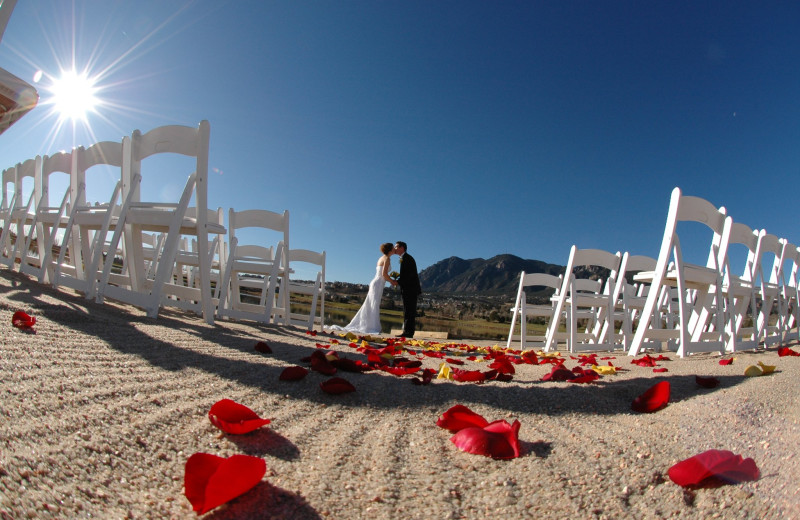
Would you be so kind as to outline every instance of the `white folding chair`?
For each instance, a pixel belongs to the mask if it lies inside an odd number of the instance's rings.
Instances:
[[[104,141],[96,143],[87,148],[78,147],[73,150],[73,163],[70,181],[70,202],[69,213],[60,244],[53,241],[59,252],[53,268],[52,283],[54,287],[64,286],[83,293],[88,300],[94,298],[104,258],[116,259],[124,256],[118,248],[110,249],[109,238],[119,213],[124,172],[130,152],[130,138],[126,136],[120,142]],[[87,175],[90,171],[93,178],[110,173],[117,179],[108,202],[92,204],[87,199]],[[122,285],[129,284],[129,278],[122,267],[117,266],[112,277],[113,282]]]
[[[624,319],[621,313],[615,312],[615,301],[616,287],[622,256],[619,252],[615,253],[594,249],[579,249],[573,245],[571,250],[562,285],[555,302],[555,311],[547,332],[545,351],[555,350],[557,346],[557,334],[562,318],[566,320],[567,338],[567,347],[570,352],[585,350],[610,350],[622,346],[621,336],[616,333],[616,322]],[[608,271],[608,276],[605,281],[598,279],[578,278],[579,268],[600,268]],[[578,319],[586,322],[583,332],[578,332]]]
[[[725,261],[730,231],[731,221],[722,207],[718,209],[702,198],[683,195],[678,187],[672,193],[664,234],[655,270],[642,272],[635,276],[633,280],[650,283],[650,289],[628,354],[635,357],[643,347],[646,339],[658,341],[677,341],[677,352],[680,358],[695,352],[712,351],[724,353],[725,346],[724,307],[722,294],[723,266]],[[678,222],[699,223],[711,229],[712,237],[706,267],[686,262],[678,232]],[[665,287],[677,287],[678,319],[674,328],[654,328],[652,321],[657,312]],[[707,326],[710,320],[714,324]]]
[[[785,250],[786,261],[791,263],[787,266],[785,262],[783,271],[786,278],[784,285],[784,299],[787,305],[786,311],[785,332],[785,342],[800,340],[798,329],[800,322],[800,281],[797,276],[800,276],[800,248],[791,243],[787,243]]]
[[[316,252],[304,249],[285,249],[286,265],[279,278],[279,290],[282,296],[279,301],[283,302],[284,307],[275,307],[276,321],[282,315],[284,324],[304,327],[308,330],[313,330],[316,323],[322,331],[324,327],[325,273],[326,251]],[[303,299],[293,300],[291,295],[301,295]]]
[[[256,209],[239,211],[230,208],[228,222],[228,250],[221,283],[217,313],[220,318],[247,319],[269,324],[274,318],[276,293],[281,300],[276,307],[285,308],[288,295],[285,291],[277,293],[279,280],[287,263],[285,253],[289,238],[289,212],[278,213],[267,210]],[[244,243],[245,238],[244,233],[251,237],[249,241],[258,243]],[[271,245],[277,237],[277,245]]]
[[[41,169],[41,157],[37,155],[35,159],[29,159],[16,165],[15,170],[14,195],[12,204],[8,214],[0,241],[0,263],[13,269],[18,259],[22,257],[28,231],[33,223],[35,210],[40,199],[40,193],[37,189],[37,179],[40,175]],[[25,184],[30,185],[30,192],[25,196]],[[25,179],[30,177],[30,181],[26,183]]]
[[[144,309],[150,317],[157,317],[161,305],[172,296],[182,300],[199,302],[203,318],[213,325],[214,315],[210,278],[209,234],[225,234],[225,227],[208,220],[208,160],[210,129],[209,121],[203,121],[196,127],[169,125],[156,128],[144,134],[137,130],[131,136],[130,190],[125,196],[111,244],[115,247],[125,238],[125,259],[131,278],[131,287],[120,287],[109,283],[110,263],[106,260],[96,299],[101,302],[106,297],[132,304]],[[179,202],[141,202],[139,194],[144,159],[161,154],[192,157],[194,170],[189,176]],[[197,253],[199,258],[198,287],[187,287],[171,282],[181,236],[194,236],[197,241]],[[164,233],[164,243],[153,281],[146,278],[142,234],[146,232]],[[196,217],[188,217],[187,210],[192,199],[195,199]],[[153,173],[148,179],[152,182],[164,182],[164,174]]]
[[[520,275],[520,282],[514,306],[511,310],[512,318],[506,348],[511,348],[512,341],[519,340],[521,349],[526,349],[528,344],[540,347],[544,346],[546,335],[542,334],[536,335],[528,335],[529,318],[539,319],[544,322],[545,330],[553,318],[555,310],[554,303],[563,282],[563,275],[557,276],[545,273],[527,273],[522,271]],[[543,304],[528,304],[528,296],[526,290],[531,291],[535,290],[547,303]],[[566,341],[566,336],[564,332],[556,339]],[[518,320],[520,332],[516,335],[516,324]]]
[[[656,265],[656,259],[648,256],[624,254],[622,259],[618,281],[616,285],[615,304],[616,312],[622,312],[622,325],[620,331],[623,337],[623,343],[625,350],[629,349],[633,338],[633,331],[641,316],[650,288],[649,283],[634,280],[635,275],[644,271],[652,271]],[[660,328],[668,310],[668,303],[665,296],[656,313],[651,320],[652,326]],[[646,347],[660,350],[662,344],[654,342],[648,342]],[[606,327],[610,325],[606,323]]]
[[[51,155],[47,155],[42,158],[40,174],[36,181],[36,188],[40,193],[39,201],[35,211],[34,218],[21,253],[20,272],[36,277],[39,283],[49,282],[52,278],[52,269],[53,247],[57,234],[65,228],[68,219],[66,212],[70,197],[69,182],[65,183],[66,187],[60,205],[56,207],[51,206],[50,197],[51,176],[57,173],[63,173],[68,180],[72,170],[72,153],[61,152]],[[34,240],[36,245],[34,249]]]
[[[758,296],[760,300],[760,307],[756,323],[759,337],[765,347],[782,343],[784,334],[782,317],[784,313],[783,309],[784,301],[782,297],[782,261],[786,247],[786,241],[772,234],[766,233],[761,240],[759,254],[760,260],[758,286]]]
[[[726,350],[732,352],[740,350],[757,348],[759,343],[759,336],[754,321],[757,314],[756,283],[756,276],[760,268],[760,259],[759,255],[760,243],[765,234],[764,230],[753,230],[742,223],[732,222],[730,234],[728,255],[724,265],[724,274],[722,291],[726,304],[726,322],[728,336]],[[746,249],[745,265],[741,271],[742,275],[736,274],[731,266],[731,261],[739,245]],[[745,328],[745,323],[749,319],[752,323]]]

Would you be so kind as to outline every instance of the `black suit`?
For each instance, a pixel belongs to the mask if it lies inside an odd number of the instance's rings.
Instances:
[[[403,302],[404,319],[402,336],[410,338],[413,337],[415,330],[415,320],[417,309],[417,304],[418,298],[421,293],[421,288],[416,263],[413,257],[406,252],[400,259],[400,275],[397,281],[400,288]]]

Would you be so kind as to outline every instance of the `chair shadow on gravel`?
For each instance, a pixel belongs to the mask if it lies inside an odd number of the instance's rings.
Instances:
[[[209,512],[205,518],[209,520],[225,520],[243,518],[299,520],[318,520],[322,518],[301,495],[271,484],[267,481],[262,480],[259,484],[241,496],[218,508]]]
[[[300,459],[300,452],[296,445],[289,440],[273,430],[265,426],[245,435],[226,435],[226,439],[233,443],[244,453],[248,455],[261,457],[266,456],[271,456],[282,460],[289,461]]]

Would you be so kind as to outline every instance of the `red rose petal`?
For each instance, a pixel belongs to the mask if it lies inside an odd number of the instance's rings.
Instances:
[[[633,400],[632,405],[632,410],[643,413],[650,413],[661,409],[666,406],[669,401],[670,393],[670,383],[667,381],[663,381],[654,385],[641,395]]]
[[[406,367],[397,367],[381,366],[380,369],[384,371],[399,377],[413,373],[414,373],[420,370],[420,367],[404,368]]]
[[[756,480],[760,477],[760,472],[752,458],[743,459],[741,455],[737,455],[728,450],[716,450],[712,449],[680,462],[671,467],[668,472],[670,479],[677,484],[684,487],[701,485],[706,479],[714,478],[731,483],[736,483],[745,481]]]
[[[325,375],[334,375],[337,371],[336,367],[332,365],[323,352],[319,351],[315,351],[311,356],[311,368],[316,371]]]
[[[590,383],[595,381],[599,379],[600,375],[592,370],[588,370],[588,371],[569,380],[569,382],[574,383]]]
[[[32,328],[36,322],[36,318],[31,316],[26,313],[22,311],[16,311],[12,317],[12,325],[17,328],[24,329]]]
[[[573,379],[577,376],[571,371],[567,369],[561,364],[557,364],[552,368],[550,373],[544,375],[541,379],[543,381],[565,381]]]
[[[442,416],[436,421],[437,426],[444,428],[452,432],[456,432],[462,429],[470,427],[475,427],[484,428],[490,423],[480,415],[472,411],[466,406],[458,404],[452,407],[442,414]]]
[[[335,377],[320,383],[320,388],[325,392],[331,394],[341,394],[355,391],[355,387],[348,381],[339,377]]]
[[[718,386],[720,382],[717,378],[713,377],[696,376],[695,378],[698,385],[707,388],[714,388]]]
[[[426,385],[430,384],[433,379],[433,377],[437,375],[437,371],[433,369],[427,368],[422,370],[422,377],[421,379],[417,377],[412,378],[412,383],[419,385]]]
[[[733,361],[733,358],[729,358],[727,359],[721,359],[719,360],[719,364],[724,366],[725,365],[731,365]]]
[[[356,361],[349,358],[341,358],[330,361],[330,364],[337,369],[343,371],[350,372],[359,373],[364,371],[364,367]]]
[[[792,356],[800,356],[800,352],[797,352],[788,347],[782,347],[778,349],[778,353],[779,357]]]
[[[655,373],[661,373],[668,372],[668,370],[669,369],[661,367],[663,368],[654,368],[653,371]]]
[[[272,350],[270,346],[266,343],[262,341],[258,341],[255,345],[254,349],[258,352],[263,353],[272,353]]]
[[[489,365],[489,368],[496,370],[501,374],[515,374],[515,369],[511,362],[507,359],[498,359]]]
[[[292,366],[284,369],[279,376],[279,380],[288,381],[295,381],[303,379],[308,373],[308,371],[306,368],[299,366]]]
[[[465,370],[454,368],[451,371],[454,380],[460,382],[481,382],[485,381],[486,375],[479,370]]]
[[[498,459],[509,459],[519,457],[519,446],[518,435],[520,424],[516,419],[512,425],[503,420],[492,422],[484,428],[476,427],[468,427],[457,432],[450,440],[461,450],[469,453],[481,455]]]
[[[656,361],[657,360],[646,354],[641,358],[632,360],[631,363],[643,367],[656,367]]]
[[[194,510],[198,515],[203,514],[247,492],[259,483],[266,472],[266,462],[261,458],[244,455],[233,455],[227,459],[206,453],[195,453],[187,461],[185,467],[185,495],[192,505]]]
[[[223,399],[212,405],[208,413],[209,419],[213,425],[229,434],[245,434],[254,431],[262,426],[270,423],[270,419],[261,419],[257,414],[247,407],[232,400],[228,399]]]

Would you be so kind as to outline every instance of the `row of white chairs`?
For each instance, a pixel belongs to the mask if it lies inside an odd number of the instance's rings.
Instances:
[[[521,273],[507,345],[518,339],[523,349],[529,344],[550,351],[565,343],[568,351],[621,349],[633,357],[648,348],[659,351],[666,347],[682,357],[698,352],[717,352],[721,354],[785,343],[798,339],[800,248],[785,239],[734,221],[723,207],[718,208],[705,199],[685,195],[676,187],[672,194],[660,250],[657,258],[572,247],[564,274],[556,277],[545,273]],[[701,224],[711,230],[705,266],[688,262],[685,248],[697,244],[688,236],[696,236],[697,228],[688,229],[684,223],[694,226]],[[527,292],[537,288],[553,295],[543,304],[527,305]],[[546,324],[546,334],[528,334],[530,318],[537,318]],[[732,261],[744,257],[744,265],[737,268]],[[595,273],[594,280],[584,275],[588,272]],[[684,236],[684,243],[680,241],[679,230]]]
[[[279,215],[265,210],[229,211],[230,231],[225,227],[223,210],[208,208],[208,163],[210,124],[204,120],[196,127],[173,125],[159,127],[142,134],[138,129],[118,142],[106,141],[24,161],[2,172],[2,200],[0,204],[0,263],[36,278],[38,282],[74,289],[99,302],[109,299],[129,303],[144,309],[150,317],[156,317],[163,306],[174,306],[196,312],[211,324],[215,316],[234,317],[240,292],[239,271],[225,268],[230,248],[234,262],[243,247],[236,245],[235,229],[260,225],[260,219],[243,222],[243,215]],[[281,324],[323,325],[324,303],[319,304],[320,314],[315,318],[316,305],[309,312],[310,320],[292,313],[290,298],[291,291],[312,295],[313,305],[324,300],[324,273],[325,253],[288,249],[288,212],[284,212],[285,230],[277,246],[270,249],[277,276],[262,281],[273,284],[274,302],[268,306],[268,321]],[[168,171],[183,167],[190,173],[179,199],[171,203],[141,201],[141,184],[144,179],[161,188],[173,177]],[[87,175],[111,174],[116,182],[107,201],[92,204],[87,201]],[[318,267],[314,282],[293,280],[290,274],[296,271],[289,261],[309,261]],[[70,182],[58,205],[51,201],[50,188],[54,174],[66,175]]]

